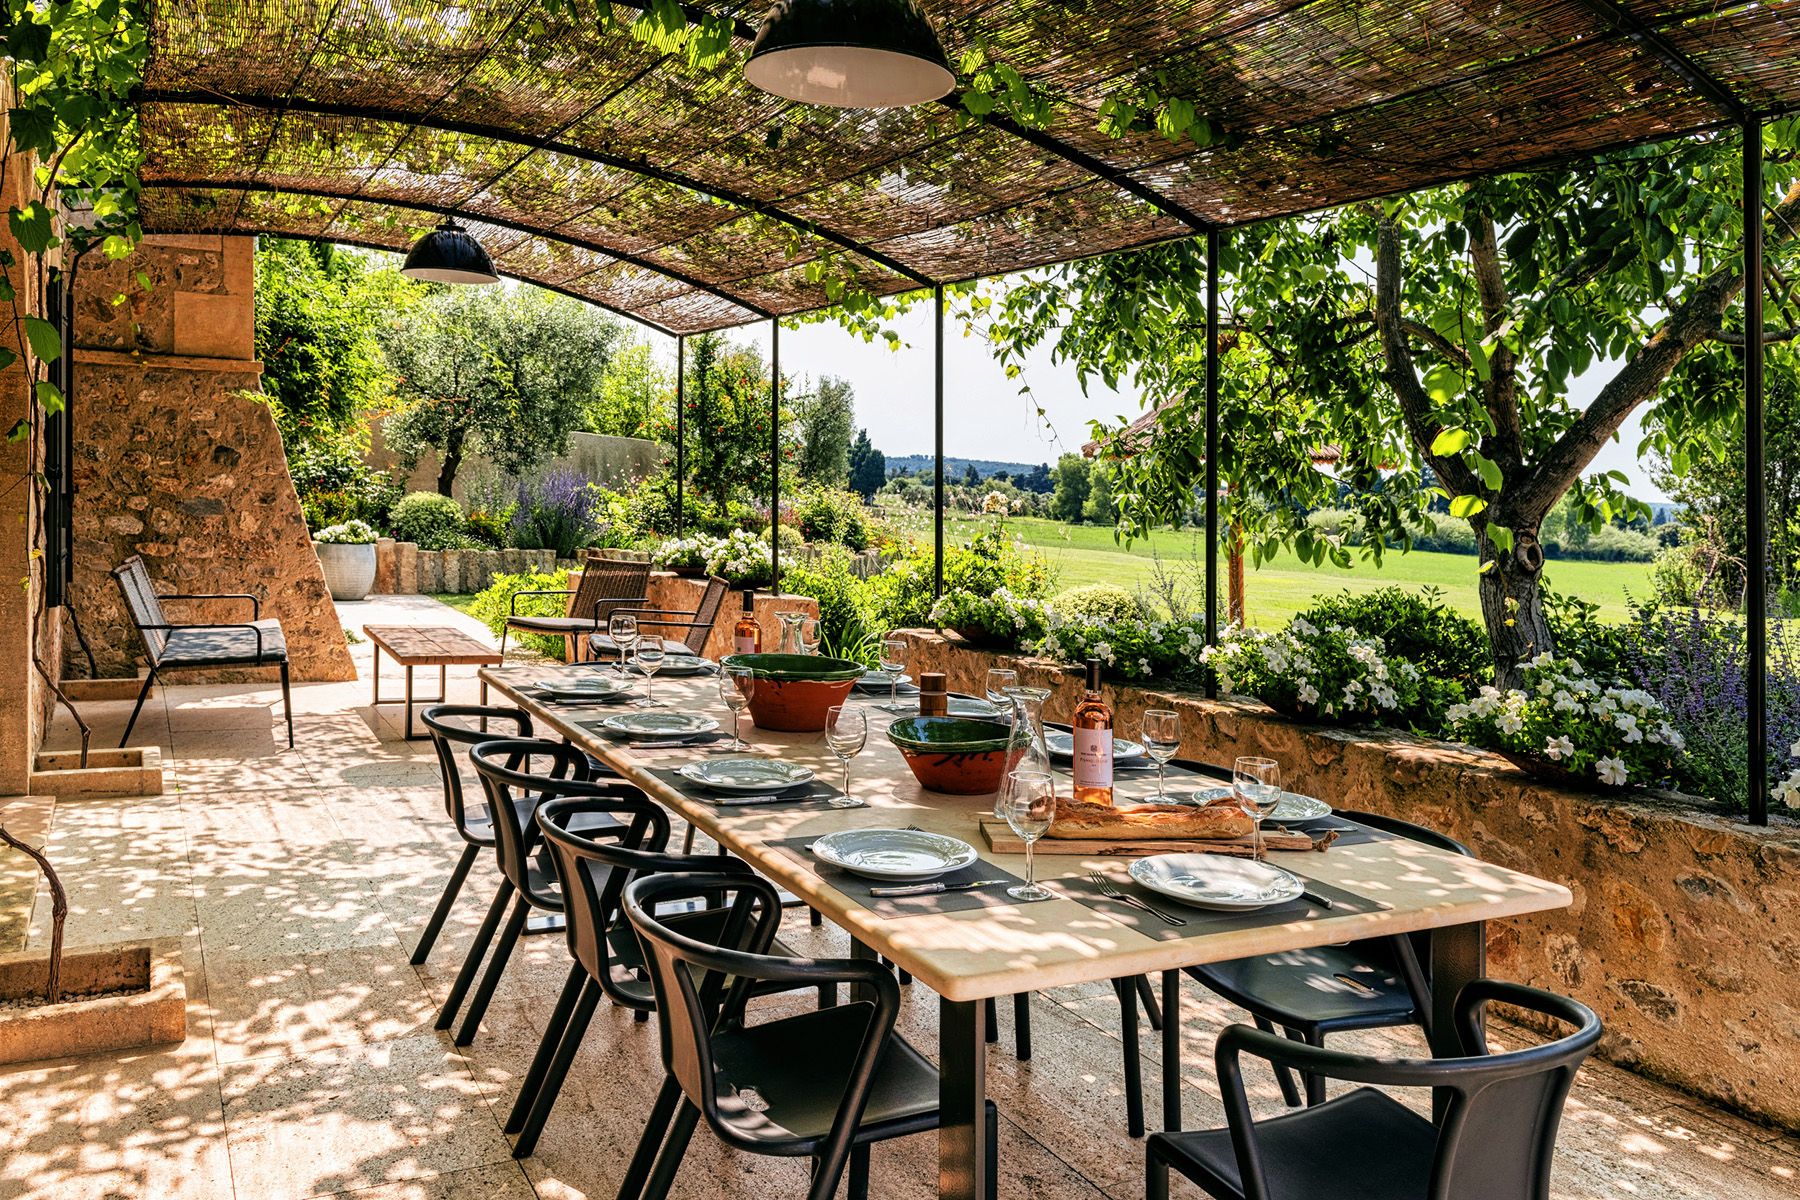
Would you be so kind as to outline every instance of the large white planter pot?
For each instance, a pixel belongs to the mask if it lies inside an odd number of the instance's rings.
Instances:
[[[313,544],[328,588],[334,600],[360,600],[367,596],[374,584],[376,573],[376,546],[372,544]]]

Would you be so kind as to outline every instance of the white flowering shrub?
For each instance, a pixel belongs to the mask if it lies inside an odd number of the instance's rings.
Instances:
[[[1528,766],[1547,766],[1550,773],[1591,780],[1607,788],[1649,783],[1665,775],[1685,743],[1656,698],[1641,689],[1605,685],[1586,675],[1579,663],[1545,654],[1533,659],[1524,670],[1526,689],[1503,691],[1488,685],[1471,702],[1452,706],[1447,713],[1450,735],[1472,745],[1501,752]]]
[[[704,565],[710,574],[723,577],[734,587],[758,588],[771,586],[774,582],[772,553],[769,538],[735,529],[723,539],[716,539]]]
[[[1205,644],[1203,617],[1194,614],[1176,621],[1146,617],[1111,617],[1061,613],[1052,608],[1047,632],[1038,653],[1067,663],[1080,664],[1097,657],[1106,676],[1133,681],[1154,678],[1175,683],[1193,679]]]
[[[949,590],[935,602],[930,612],[930,620],[934,626],[951,629],[980,645],[996,648],[1013,648],[1042,639],[1047,628],[1049,613],[1043,600],[1017,595],[1004,585],[988,596],[965,589]]]
[[[1771,793],[1774,801],[1790,808],[1800,809],[1800,767],[1796,767],[1783,779],[1778,781]],[[1790,758],[1800,761],[1800,741],[1796,741],[1790,748]]]
[[[376,531],[366,523],[358,519],[352,519],[345,522],[326,527],[312,535],[312,541],[321,544],[348,544],[355,545],[376,543],[378,536]]]
[[[1416,709],[1421,693],[1421,674],[1413,664],[1388,655],[1383,641],[1336,624],[1318,626],[1298,616],[1279,632],[1234,625],[1226,630],[1217,646],[1201,650],[1200,661],[1215,670],[1221,695],[1248,694],[1291,716],[1350,724],[1401,720]]]
[[[704,568],[710,556],[721,539],[704,534],[680,539],[667,539],[659,543],[652,551],[652,561],[656,566],[671,569],[683,568],[694,569]]]

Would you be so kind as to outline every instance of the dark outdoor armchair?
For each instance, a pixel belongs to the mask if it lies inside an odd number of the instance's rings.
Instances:
[[[682,642],[693,655],[702,655],[708,638],[716,623],[730,585],[722,578],[710,576],[696,610],[684,610],[617,607],[612,612],[636,616],[641,632]],[[617,657],[619,646],[606,632],[596,632],[589,639],[592,657]]]
[[[502,631],[500,651],[504,657],[507,635],[513,630],[565,638],[570,644],[569,660],[578,661],[583,655],[583,638],[601,631],[611,613],[623,607],[647,604],[647,588],[651,566],[650,561],[621,559],[592,554],[584,560],[578,586],[573,589],[524,590],[513,595],[508,619]],[[566,614],[541,616],[517,613],[518,603],[522,597],[549,595],[572,597]]]
[[[158,675],[171,670],[248,666],[278,666],[289,747],[294,746],[288,652],[279,621],[260,618],[260,601],[253,595],[238,593],[157,593],[142,558],[134,554],[112,572],[121,588],[127,610],[144,643],[148,671],[119,745],[125,746]],[[237,600],[250,604],[251,621],[239,623],[173,623],[165,616],[162,601]]]

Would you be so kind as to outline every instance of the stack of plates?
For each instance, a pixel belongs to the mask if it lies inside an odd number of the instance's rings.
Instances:
[[[718,730],[718,722],[709,717],[671,711],[661,712],[654,711],[613,716],[601,723],[601,728],[614,736],[634,741],[653,740],[687,739]]]
[[[733,795],[756,795],[781,792],[810,783],[814,777],[813,769],[805,766],[766,758],[734,757],[687,764],[676,769],[676,773],[688,780],[711,790]]]
[[[551,700],[575,700],[613,702],[623,702],[631,693],[625,684],[613,677],[589,673],[571,674],[547,677],[533,681]]]
[[[1299,899],[1305,886],[1293,873],[1260,861],[1204,853],[1155,855],[1132,862],[1129,875],[1140,885],[1156,893],[1192,906],[1219,911],[1251,911]]]
[[[1044,736],[1047,750],[1053,758],[1063,761],[1073,761],[1073,738],[1070,732],[1058,729],[1047,729]],[[1113,756],[1115,764],[1137,761],[1146,755],[1143,746],[1135,741],[1115,737],[1113,745]]]
[[[1264,818],[1265,827],[1276,824],[1302,829],[1332,817],[1333,811],[1330,805],[1319,799],[1299,793],[1283,792],[1274,811]],[[1213,786],[1196,790],[1191,796],[1195,803],[1205,805],[1233,795],[1235,790],[1229,786]]]
[[[928,880],[971,865],[979,858],[973,847],[957,838],[919,830],[877,828],[844,831],[827,835],[812,843],[811,850],[819,860],[865,878],[909,881]]]

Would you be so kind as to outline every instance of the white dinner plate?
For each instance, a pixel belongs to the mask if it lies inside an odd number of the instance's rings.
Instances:
[[[887,880],[927,880],[965,867],[975,862],[978,856],[973,846],[956,838],[924,831],[899,829],[857,829],[826,835],[813,843],[811,849],[819,860],[864,877]]]
[[[614,678],[591,674],[571,675],[573,676],[549,677],[536,680],[536,685],[554,698],[569,697],[583,699],[606,699],[625,696],[630,690]]]
[[[1151,891],[1192,906],[1219,911],[1250,911],[1298,899],[1304,890],[1303,882],[1290,872],[1263,862],[1214,854],[1162,854],[1135,860],[1129,868],[1132,879]]]
[[[610,732],[633,739],[655,739],[692,736],[710,732],[720,727],[713,718],[672,711],[655,711],[617,715],[604,721],[601,726]]]
[[[1047,750],[1053,757],[1068,760],[1073,758],[1073,738],[1071,732],[1055,729],[1047,729],[1044,734]],[[1135,741],[1115,737],[1113,758],[1115,762],[1130,761],[1143,757],[1145,753],[1143,746]]]
[[[855,680],[854,688],[859,691],[874,691],[887,692],[891,686],[905,687],[913,682],[911,676],[903,673],[896,677],[890,672],[879,670],[869,670]]]
[[[815,775],[810,767],[765,758],[733,757],[688,764],[677,768],[677,773],[694,782],[713,790],[735,794],[756,794],[782,791],[811,782]]]
[[[1283,791],[1274,812],[1264,818],[1265,823],[1285,824],[1301,828],[1331,817],[1334,812],[1328,803],[1311,796]],[[1233,795],[1234,789],[1226,784],[1198,789],[1193,794],[1194,801],[1203,805]]]
[[[681,677],[710,674],[715,670],[715,664],[701,657],[689,654],[671,654],[666,655],[656,672],[657,677]],[[629,669],[639,674],[644,673],[634,658],[631,662]]]

